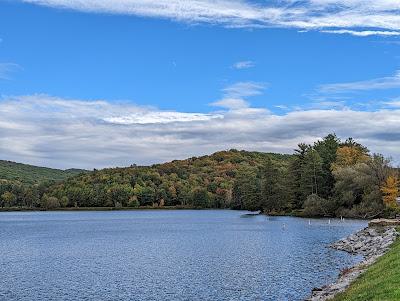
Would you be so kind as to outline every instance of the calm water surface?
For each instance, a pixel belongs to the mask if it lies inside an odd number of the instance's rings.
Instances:
[[[52,212],[0,213],[0,300],[150,300],[301,300],[310,294],[312,288],[330,282],[336,278],[341,268],[355,263],[360,259],[325,247],[330,243],[366,226],[365,221],[345,221],[311,220],[287,217],[269,217],[261,216],[242,218],[245,212],[218,210],[204,211],[128,211],[106,212]]]

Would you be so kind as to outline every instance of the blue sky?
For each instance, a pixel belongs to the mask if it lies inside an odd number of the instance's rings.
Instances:
[[[234,147],[246,149],[290,152],[300,141],[310,142],[334,131],[342,137],[352,136],[367,144],[371,149],[391,156],[398,160],[397,149],[400,145],[399,128],[400,88],[400,4],[392,0],[366,1],[353,0],[305,1],[177,1],[111,0],[87,1],[83,4],[76,0],[29,0],[23,1],[0,1],[0,129],[0,152],[5,159],[58,167],[99,167],[140,163],[147,164]],[[358,129],[351,125],[351,120],[377,119],[385,124],[370,124],[376,131],[365,132],[366,123]],[[327,124],[318,117],[326,115],[333,123]],[[298,131],[284,127],[294,122]],[[82,132],[80,126],[88,130],[83,137],[77,135]],[[58,140],[58,149],[50,145]]]

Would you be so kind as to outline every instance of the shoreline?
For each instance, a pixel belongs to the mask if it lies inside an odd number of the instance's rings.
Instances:
[[[354,281],[381,257],[387,253],[392,245],[400,234],[395,228],[400,225],[400,221],[382,220],[371,220],[367,227],[347,237],[335,242],[328,246],[329,247],[339,251],[343,251],[353,255],[359,255],[363,256],[363,260],[357,264],[349,268],[342,270],[335,282],[325,285],[322,287],[313,289],[310,297],[307,298],[306,301],[320,301],[331,300],[340,293],[345,292]]]
[[[145,206],[140,207],[79,207],[57,208],[48,209],[44,208],[29,208],[21,207],[23,208],[18,207],[0,208],[0,212],[68,212],[89,211],[130,211],[153,210],[211,210],[209,209],[216,210],[223,210],[216,208],[199,208],[187,206],[165,206],[161,207]]]

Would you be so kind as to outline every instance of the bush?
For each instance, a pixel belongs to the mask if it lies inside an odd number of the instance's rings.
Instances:
[[[304,212],[303,212],[305,216],[331,216],[332,214],[332,209],[329,205],[332,203],[325,199],[320,197],[316,194],[312,194],[307,197],[307,198],[304,204]]]
[[[137,201],[137,197],[132,197],[129,199],[128,206],[129,207],[136,207],[136,208],[140,206],[140,204],[138,200]]]
[[[42,198],[41,203],[41,207],[47,209],[53,209],[58,208],[60,207],[60,203],[59,199],[55,197],[49,196],[45,194]]]

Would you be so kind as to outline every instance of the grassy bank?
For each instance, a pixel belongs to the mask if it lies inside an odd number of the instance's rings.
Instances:
[[[388,253],[384,255],[353,283],[346,292],[340,294],[332,300],[337,301],[396,301],[400,300],[400,239],[398,239],[392,246]]]

